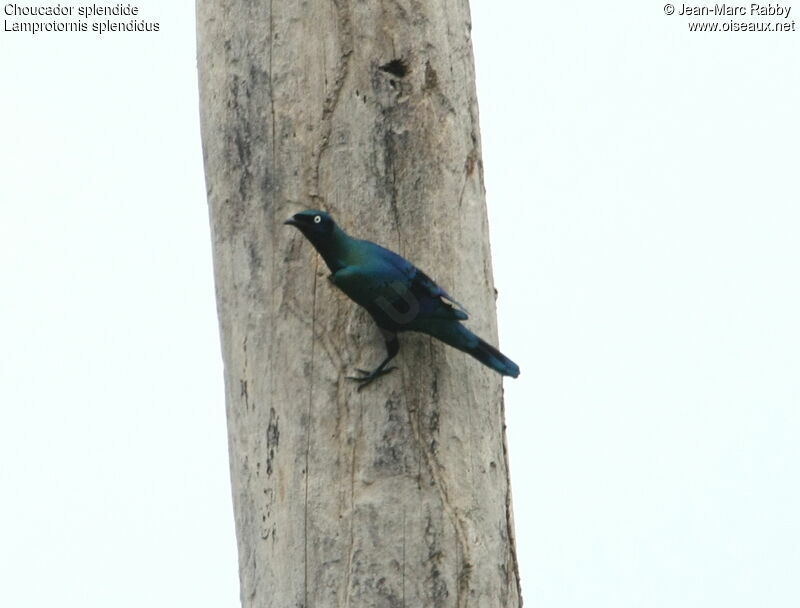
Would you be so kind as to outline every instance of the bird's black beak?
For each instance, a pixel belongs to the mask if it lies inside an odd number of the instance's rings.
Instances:
[[[298,221],[293,217],[288,219],[284,222],[284,225],[289,225],[298,227],[300,225]]]

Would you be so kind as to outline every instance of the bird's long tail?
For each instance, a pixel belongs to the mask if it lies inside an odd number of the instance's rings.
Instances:
[[[517,365],[497,349],[483,340],[460,323],[452,322],[438,323],[432,327],[426,328],[426,333],[470,355],[485,365],[504,375],[516,378],[521,371]]]

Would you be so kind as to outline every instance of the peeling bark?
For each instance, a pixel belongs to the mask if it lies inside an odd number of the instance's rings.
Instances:
[[[300,234],[281,225],[291,214],[307,207],[326,208],[350,234],[385,244],[419,265],[471,309],[470,328],[496,343],[495,314],[467,2],[316,0],[277,3],[270,0],[198,0],[198,55],[203,143],[225,376],[231,474],[239,555],[242,605],[248,607],[408,606],[413,607],[505,607],[520,606],[500,377],[464,354],[421,335],[402,334],[397,370],[360,392],[344,378],[356,367],[370,367],[382,358],[383,340],[367,315],[324,280],[324,266]]]

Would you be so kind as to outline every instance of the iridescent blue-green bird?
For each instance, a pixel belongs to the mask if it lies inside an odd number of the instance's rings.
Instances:
[[[297,227],[321,255],[331,272],[329,280],[350,298],[368,311],[381,331],[386,344],[387,356],[373,371],[357,370],[360,376],[349,378],[361,383],[359,390],[377,378],[396,368],[386,366],[399,350],[398,332],[415,331],[429,335],[468,354],[501,374],[517,378],[520,372],[519,367],[499,351],[466,328],[461,322],[468,317],[462,306],[423,272],[401,256],[373,242],[353,238],[344,232],[325,211],[307,210],[293,216],[284,223]]]

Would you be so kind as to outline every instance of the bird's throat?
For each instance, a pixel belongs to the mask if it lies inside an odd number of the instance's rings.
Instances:
[[[311,243],[323,259],[331,272],[333,274],[347,265],[346,254],[346,242],[351,238],[337,226],[333,230],[330,234],[322,236],[308,237]]]

